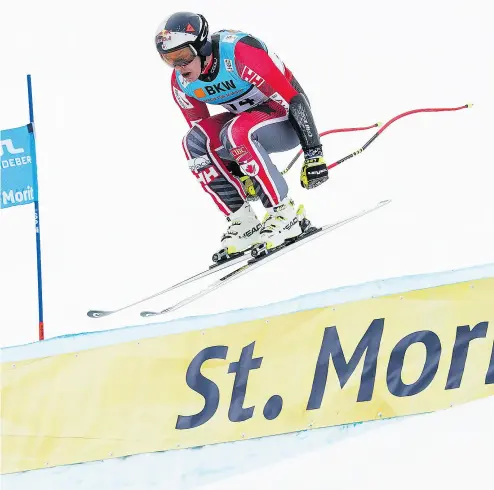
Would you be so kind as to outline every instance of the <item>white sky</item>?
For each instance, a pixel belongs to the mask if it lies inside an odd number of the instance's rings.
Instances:
[[[164,288],[207,266],[225,228],[225,220],[190,174],[180,145],[187,126],[170,95],[169,70],[160,60],[152,43],[156,26],[173,10],[199,11],[208,18],[212,31],[232,27],[260,36],[288,65],[309,95],[319,130],[385,121],[404,111],[426,107],[452,107],[474,102],[474,108],[453,113],[413,115],[394,123],[361,155],[332,170],[330,182],[312,191],[304,191],[298,182],[300,162],[287,175],[293,198],[305,204],[314,224],[324,224],[381,199],[392,198],[395,202],[381,211],[298,250],[163,320],[264,304],[308,293],[380,278],[444,270],[494,262],[494,160],[489,148],[494,128],[494,40],[489,3],[484,0],[418,0],[408,5],[390,0],[330,2],[307,0],[296,8],[287,8],[287,1],[251,1],[244,12],[230,1],[188,1],[172,5],[162,1],[125,2],[89,0],[85,2],[19,0],[2,4],[0,102],[0,129],[14,128],[29,122],[25,74],[33,76],[40,204],[46,337],[146,323],[138,314],[141,309],[162,309],[203,284],[195,285],[106,319],[92,320],[85,315],[88,309],[112,309]],[[7,209],[0,214],[0,346],[37,341],[37,297],[33,205]],[[375,131],[323,137],[327,162],[336,160],[360,147]],[[273,156],[276,163],[283,169],[295,151]]]

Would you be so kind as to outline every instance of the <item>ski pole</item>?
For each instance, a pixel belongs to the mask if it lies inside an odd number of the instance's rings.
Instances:
[[[330,169],[333,168],[347,160],[361,153],[389,126],[396,121],[404,117],[412,114],[428,112],[435,112],[456,111],[472,107],[474,105],[470,103],[462,106],[451,108],[430,108],[410,110],[394,117],[384,124],[361,148],[331,164],[326,168]],[[294,159],[289,164],[285,170],[280,173],[285,174],[293,165],[298,157],[302,154],[302,150],[300,150]],[[353,130],[362,129],[369,129],[367,128],[357,128]],[[335,130],[332,132],[340,132],[339,130]],[[378,122],[375,126],[380,126]],[[323,134],[330,133],[327,132]]]
[[[391,119],[380,128],[378,132],[373,135],[361,148],[341,159],[329,165],[328,164],[328,169],[333,168],[347,160],[362,152],[388,127],[393,123],[398,120],[406,116],[417,113],[432,112],[436,112],[457,111],[463,109],[469,108],[473,106],[473,104],[467,104],[458,107],[450,108],[433,108],[417,109],[409,111],[403,113],[398,115]]]
[[[383,123],[378,122],[374,124],[369,126],[352,128],[344,128],[328,130],[323,132],[319,134],[320,137],[330,134],[343,132],[360,131],[371,129],[379,126]],[[281,173],[283,174],[287,173],[294,164],[298,158],[303,152],[301,148],[288,165]]]

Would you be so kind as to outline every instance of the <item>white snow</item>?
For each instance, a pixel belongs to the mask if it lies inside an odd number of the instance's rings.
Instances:
[[[392,419],[289,434],[224,444],[204,446],[200,448],[144,454],[128,457],[6,475],[1,477],[2,490],[22,490],[36,488],[36,490],[70,489],[77,490],[121,490],[148,490],[162,487],[176,490],[192,490],[207,483],[214,485],[223,479],[252,469],[265,467],[287,458],[333,444],[359,433],[374,431],[386,424],[398,424],[402,419]]]
[[[379,430],[362,434],[326,448],[285,460],[274,465],[209,485],[201,486],[196,490],[233,490],[271,489],[296,490],[302,489],[319,490],[384,490],[493,489],[494,477],[493,470],[494,454],[492,446],[494,439],[494,396],[443,411],[404,419],[400,424],[383,426]]]

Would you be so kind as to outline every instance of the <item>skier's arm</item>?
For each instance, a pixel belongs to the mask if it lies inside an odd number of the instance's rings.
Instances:
[[[174,100],[180,109],[190,128],[195,123],[207,118],[210,117],[209,109],[205,103],[189,97],[182,91],[176,80],[175,72],[173,73],[171,81],[171,88]]]
[[[293,75],[285,66],[278,67],[259,41],[251,36],[246,36],[238,41],[235,47],[235,61],[237,70],[242,78],[257,86],[259,90],[269,97],[277,93],[285,100],[288,105],[289,118],[300,140],[301,146],[305,153],[322,155],[322,147],[318,131],[307,99],[303,93],[298,92],[291,82]]]

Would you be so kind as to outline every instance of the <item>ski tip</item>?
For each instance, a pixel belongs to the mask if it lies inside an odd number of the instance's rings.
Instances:
[[[110,315],[113,312],[109,311],[95,310],[91,310],[87,312],[87,316],[91,318],[99,318]]]
[[[144,318],[155,316],[159,313],[155,312],[149,311],[144,311],[140,313],[141,318],[142,317],[146,317]]]

